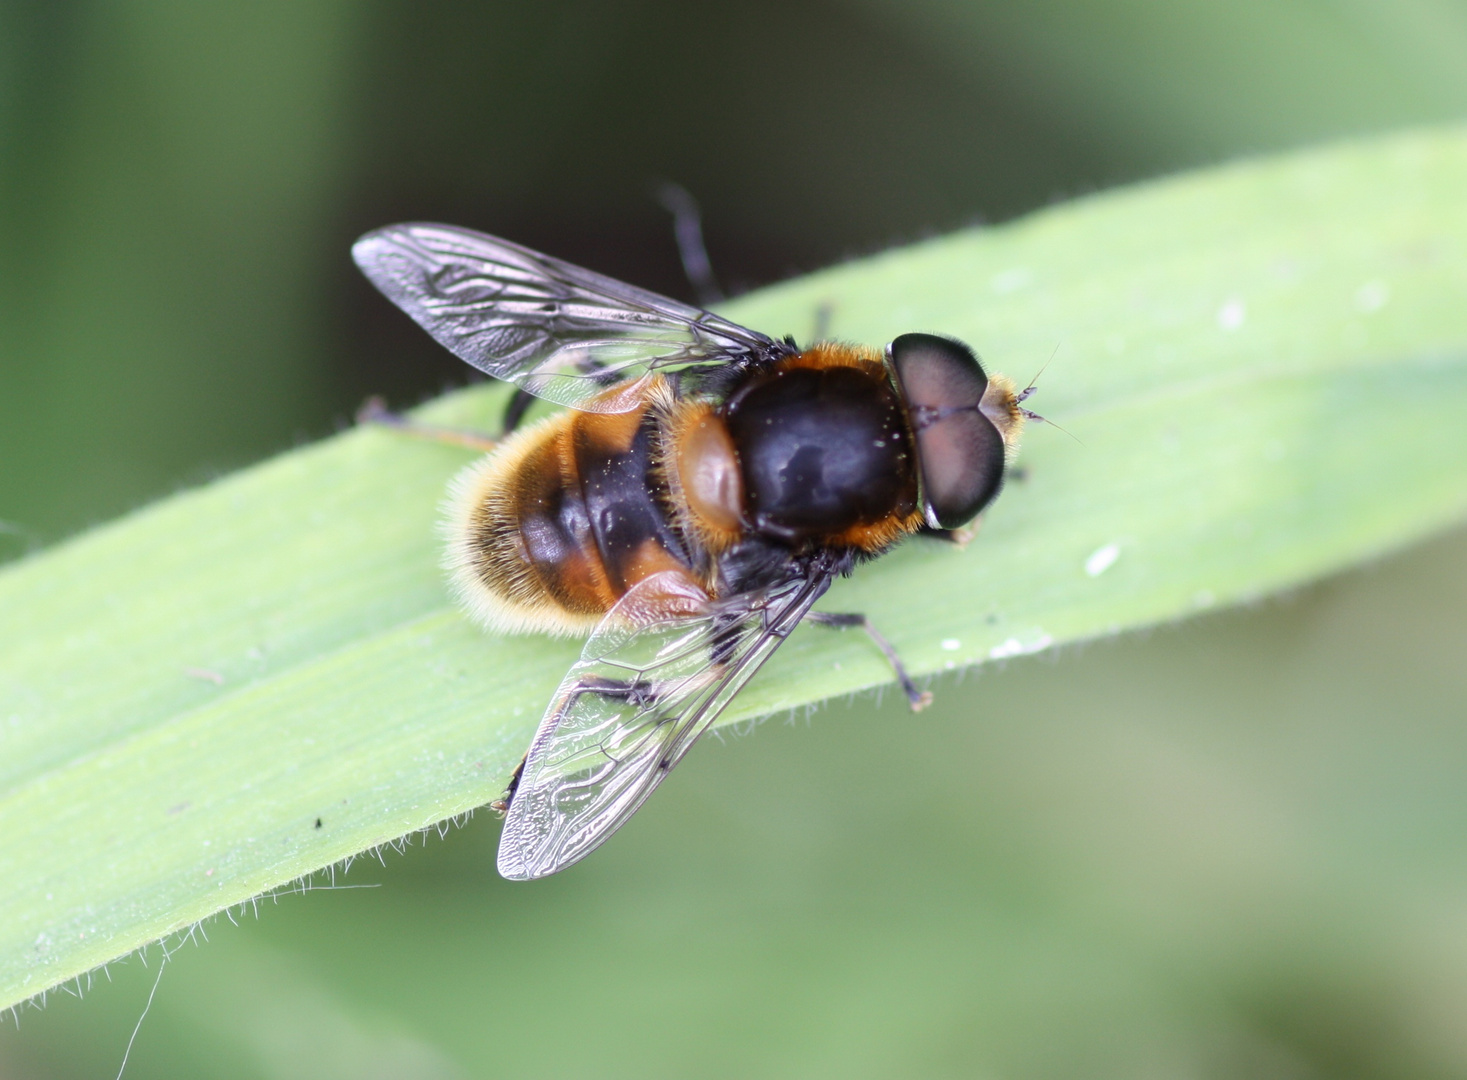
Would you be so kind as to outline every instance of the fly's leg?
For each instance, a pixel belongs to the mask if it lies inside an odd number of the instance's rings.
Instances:
[[[559,715],[568,712],[583,694],[592,693],[611,698],[623,698],[637,707],[644,707],[655,704],[658,696],[652,684],[643,682],[626,682],[593,676],[583,676],[566,696],[558,711]],[[519,786],[528,757],[528,752],[516,767],[501,798],[490,803],[490,808],[503,815],[509,810]]]
[[[528,756],[526,753],[515,768],[501,798],[490,803],[490,808],[501,815],[507,813],[519,785]]]
[[[865,615],[856,613],[842,614],[811,612],[805,617],[814,624],[841,629],[852,627],[861,627],[885,656],[893,670],[907,698],[912,711],[920,711],[928,706],[933,700],[931,692],[919,690],[906,671],[895,648],[878,632]]]
[[[977,534],[981,521],[981,516],[969,525],[954,529],[942,529],[924,525],[917,530],[919,535],[951,543],[961,549],[967,546]]]
[[[498,440],[476,431],[420,423],[402,415],[389,410],[381,397],[373,396],[366,401],[356,415],[356,422],[362,425],[371,424],[388,427],[408,435],[482,451],[493,450],[498,444]]]
[[[389,410],[381,396],[371,396],[356,413],[357,424],[373,423],[394,428],[414,436],[485,451],[491,450],[519,427],[532,405],[538,400],[537,396],[517,386],[507,403],[503,416],[501,434],[496,438],[477,431],[422,424]],[[621,378],[617,372],[605,370],[605,365],[592,362],[578,364],[579,371],[592,376],[597,385],[609,386]]]
[[[834,305],[832,301],[826,300],[819,303],[816,309],[811,341],[827,341],[834,312]]]
[[[507,437],[519,427],[531,407],[539,398],[527,390],[517,387],[509,399],[503,415],[500,439]],[[584,374],[591,375],[598,385],[609,386],[621,378],[617,372],[605,370],[606,365],[588,361],[582,361],[577,364],[577,369]]]
[[[501,438],[508,436],[519,426],[531,405],[536,401],[536,397],[523,389],[516,388],[507,404],[503,417]]]
[[[669,182],[661,185],[657,192],[657,198],[674,219],[674,233],[685,274],[698,296],[700,305],[707,307],[723,301],[725,296],[714,275],[703,239],[700,208],[691,193],[679,185]]]

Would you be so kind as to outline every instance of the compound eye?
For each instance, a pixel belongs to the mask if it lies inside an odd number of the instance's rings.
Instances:
[[[1006,447],[1000,431],[978,408],[988,387],[987,377],[973,352],[964,344],[939,336],[913,333],[897,337],[889,347],[890,359],[908,408],[916,438],[916,448],[923,485],[924,512],[929,525],[949,530],[966,524],[996,496],[1003,479]]]

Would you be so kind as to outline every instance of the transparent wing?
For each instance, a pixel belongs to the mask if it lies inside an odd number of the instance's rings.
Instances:
[[[608,614],[561,685],[534,738],[506,818],[498,854],[498,872],[510,880],[527,880],[552,874],[586,856],[627,821],[829,586],[832,575],[822,568],[805,579],[723,601],[713,601],[674,570],[654,575],[636,586]]]
[[[449,350],[478,369],[553,402],[598,412],[628,412],[640,400],[635,390],[655,369],[694,366],[720,367],[738,359],[783,354],[789,347],[710,313],[482,233],[441,224],[409,223],[385,227],[363,236],[353,247],[353,258],[373,284]],[[631,380],[630,393],[604,395],[609,384]]]

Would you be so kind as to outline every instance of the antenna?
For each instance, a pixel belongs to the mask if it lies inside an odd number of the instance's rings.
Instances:
[[[1054,360],[1062,343],[1058,341],[1050,356],[1030,381],[1027,387],[1013,398],[1016,406],[1022,403],[1034,393],[1039,379]],[[1021,408],[1017,411],[1027,419],[1037,422],[1044,423],[1061,431],[1082,446],[1086,445],[1078,437],[1053,421],[1031,410]]]
[[[1036,390],[1038,381],[1053,361],[1063,341],[1057,343],[1049,358],[1034,376],[1026,387],[1016,398],[1016,403],[1021,403],[1025,400]],[[1032,416],[1032,418],[1042,420],[1042,417]]]

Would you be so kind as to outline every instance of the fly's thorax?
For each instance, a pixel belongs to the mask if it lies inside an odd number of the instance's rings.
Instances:
[[[874,553],[920,524],[914,454],[901,400],[879,355],[872,350],[822,343],[755,376],[731,395],[720,411],[739,460],[745,522],[753,532],[789,543],[857,547]]]
[[[746,530],[743,483],[738,455],[729,430],[714,403],[705,400],[684,400],[671,404],[664,416],[663,475],[668,491],[668,502],[679,515],[684,531],[711,555],[718,555],[740,541]]]

